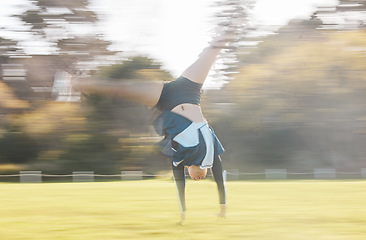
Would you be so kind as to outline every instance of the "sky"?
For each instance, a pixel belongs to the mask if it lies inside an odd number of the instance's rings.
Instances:
[[[122,51],[126,54],[135,54],[139,53],[146,54],[162,63],[164,67],[175,76],[179,75],[198,55],[208,43],[215,31],[212,20],[214,10],[211,6],[216,1],[210,0],[132,0],[90,0],[92,9],[100,15],[101,20],[97,27],[97,31],[103,32],[106,39],[114,42],[112,49]],[[316,10],[316,6],[334,6],[338,1],[332,0],[257,0],[251,12],[251,24],[261,29],[269,29],[274,31],[280,26],[287,24],[292,18],[308,18]],[[28,53],[44,54],[51,50],[47,44],[18,30],[24,30],[21,22],[9,17],[12,14],[21,14],[23,9],[29,7],[29,0],[13,0],[11,1],[0,1],[0,36],[10,37],[19,40],[27,40],[20,44],[28,49]],[[96,31],[88,28],[83,27],[83,31]]]
[[[215,13],[211,6],[214,0],[187,0],[183,1],[173,0],[147,0],[121,1],[117,2],[114,0],[93,0],[92,6],[102,17],[102,26],[108,38],[114,42],[116,49],[128,49],[144,53],[148,53],[159,60],[163,62],[167,69],[176,74],[178,74],[193,61],[207,44],[212,37],[215,28],[212,24],[212,15]],[[316,9],[316,5],[334,5],[338,2],[334,0],[257,0],[253,10],[251,12],[252,24],[261,28],[275,30],[280,26],[287,24],[292,18],[309,18]],[[122,24],[126,22],[134,24]]]

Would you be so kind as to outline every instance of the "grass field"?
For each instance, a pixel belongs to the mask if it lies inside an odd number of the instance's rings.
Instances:
[[[366,181],[249,181],[227,182],[228,218],[220,219],[214,216],[218,209],[218,196],[215,185],[212,181],[187,182],[187,218],[182,227],[175,224],[179,219],[174,182],[167,180],[147,180],[137,181],[98,183],[62,183],[18,184],[0,183],[0,240],[20,239],[31,240],[65,240],[156,239],[183,239],[187,240],[216,239],[224,240],[228,239],[311,240],[366,240]]]

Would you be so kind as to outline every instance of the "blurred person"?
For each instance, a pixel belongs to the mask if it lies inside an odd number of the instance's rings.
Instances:
[[[205,178],[208,169],[210,168],[218,189],[220,206],[219,217],[225,217],[226,213],[226,194],[224,182],[222,165],[220,155],[224,150],[213,130],[208,124],[202,113],[200,106],[202,87],[211,67],[222,49],[226,48],[228,43],[233,39],[233,35],[229,30],[221,34],[211,42],[209,46],[203,50],[196,61],[191,65],[175,80],[168,82],[155,82],[121,83],[123,84],[97,81],[92,80],[87,82],[79,83],[75,86],[78,90],[124,98],[158,109],[160,113],[153,124],[158,134],[165,138],[159,143],[162,149],[162,153],[172,158],[172,169],[175,182],[177,188],[180,211],[181,223],[185,220],[186,205],[185,200],[185,177],[184,168],[186,167],[191,178],[197,181]]]

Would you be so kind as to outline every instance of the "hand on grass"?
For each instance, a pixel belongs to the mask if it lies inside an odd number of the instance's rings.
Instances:
[[[226,216],[226,205],[222,204],[221,206],[220,204],[220,211],[221,212],[217,213],[217,216],[221,218],[225,218]]]
[[[181,213],[180,214],[181,220],[176,224],[178,225],[182,225],[185,219],[185,212]]]

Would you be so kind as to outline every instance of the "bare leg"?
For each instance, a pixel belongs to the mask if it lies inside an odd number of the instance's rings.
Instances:
[[[120,90],[121,96],[129,100],[131,100],[144,105],[151,106],[155,106],[158,102],[160,98],[163,87],[164,82],[146,82],[142,83],[137,83],[129,84],[122,87],[124,88]]]
[[[203,84],[212,66],[220,52],[222,48],[225,48],[225,44],[231,39],[233,39],[233,35],[228,33],[224,33],[217,38],[211,43],[209,47],[205,48],[201,54],[200,54],[198,59],[183,72],[182,76],[187,78],[193,81],[198,83]]]
[[[86,81],[79,83],[73,87],[77,90],[85,91],[93,93],[98,94],[109,96],[118,97],[124,98],[144,105],[152,106],[156,105],[159,100],[163,87],[164,82],[143,82],[123,83],[117,84],[104,81]]]
[[[117,84],[104,81],[90,81],[82,81],[72,87],[76,90],[86,91],[106,95],[125,98],[138,103],[150,106],[154,106],[158,103],[163,87],[163,82],[136,82]],[[197,60],[182,73],[182,76],[198,83],[203,84],[208,74],[211,67],[215,61],[222,48],[225,48],[225,44],[229,41],[233,39],[233,35],[227,32],[224,32],[210,44],[210,46],[204,49]]]
[[[215,61],[217,56],[220,52],[220,49],[216,48],[209,47],[204,49],[204,50],[196,61],[185,70],[182,74],[182,76],[191,80],[191,81],[203,84],[208,74],[211,67]]]

